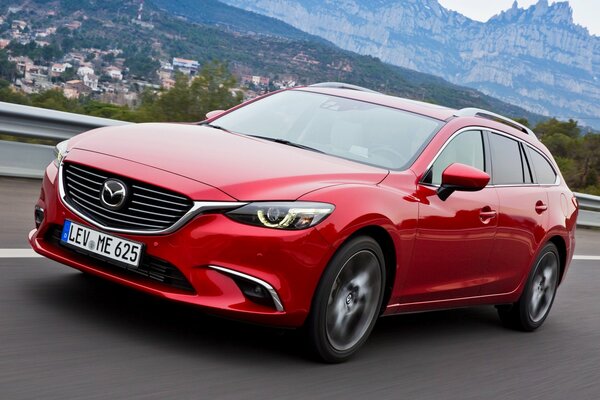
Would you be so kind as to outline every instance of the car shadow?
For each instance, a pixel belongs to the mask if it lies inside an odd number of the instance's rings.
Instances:
[[[275,360],[285,357],[309,363],[314,361],[303,346],[301,332],[253,325],[209,315],[202,308],[173,302],[142,293],[87,274],[77,272],[29,282],[29,298],[36,299],[44,306],[59,310],[83,325],[101,326],[102,330],[116,336],[127,336],[170,351],[236,362],[240,359]],[[493,307],[481,307],[385,317],[379,320],[366,348],[375,349],[391,349],[401,352],[403,347],[434,344],[441,345],[450,338],[481,334],[482,330],[494,331],[502,329]],[[363,349],[362,353],[368,354],[368,349]]]

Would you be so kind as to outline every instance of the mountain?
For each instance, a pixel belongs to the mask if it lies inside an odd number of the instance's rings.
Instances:
[[[283,37],[295,40],[303,40],[321,42],[327,42],[319,36],[311,35],[277,19],[265,16],[225,4],[216,0],[202,0],[189,2],[189,0],[152,0],[150,1],[160,9],[187,19],[200,23],[208,25],[216,25],[231,30],[242,32],[249,34],[253,33],[270,36],[276,36]]]
[[[469,86],[508,102],[519,105],[533,112],[565,118],[574,117],[589,125],[600,126],[600,37],[590,35],[587,30],[573,22],[572,10],[567,2],[559,2],[549,5],[547,0],[542,0],[527,9],[518,8],[516,0],[510,9],[499,14],[485,23],[474,21],[456,12],[445,9],[435,0],[324,0],[222,0],[229,4],[282,20],[308,33],[320,36],[345,49],[374,56],[392,64],[440,76],[456,84]]]

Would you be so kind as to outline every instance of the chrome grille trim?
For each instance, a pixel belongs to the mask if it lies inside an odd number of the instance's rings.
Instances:
[[[125,222],[117,218],[114,218],[106,215],[102,215],[102,219],[103,218],[111,220],[118,222],[122,224],[129,224],[128,222]],[[160,226],[153,225],[142,223],[137,222],[136,221],[135,226],[144,226],[146,227],[159,229],[162,227]],[[92,210],[87,206],[86,206],[82,203],[81,202],[82,199],[78,199],[74,198],[73,201],[77,204],[83,208],[87,210]],[[95,222],[93,223],[96,225],[99,223]]]
[[[102,184],[95,181],[91,179],[77,174],[78,173],[71,172],[71,174],[76,176],[77,178],[84,179],[86,181],[96,185],[100,185],[101,186]]]
[[[100,174],[89,171],[86,170],[76,166],[76,165],[71,164],[71,168],[73,168],[84,173],[95,176],[104,180],[109,178],[107,177],[109,176],[100,175]]]
[[[89,190],[99,194],[100,193],[100,189],[95,188],[91,187],[88,186],[71,178],[72,177],[66,177],[68,181],[72,183],[83,187]],[[67,184],[69,184],[68,182]]]
[[[95,200],[98,197],[93,196],[88,193],[84,192],[83,190],[79,189],[74,185],[70,184],[72,183],[67,182],[67,187],[72,188],[70,189],[74,190],[80,194]]]
[[[87,209],[100,215],[104,218],[112,219],[108,215],[104,214],[106,212],[114,215],[118,217],[129,218],[133,218],[138,219],[144,221],[157,222],[166,223],[170,223],[170,221],[159,220],[157,219],[152,219],[126,214],[111,210],[105,209],[85,199],[74,193],[70,193],[76,199],[87,203],[87,206],[83,206]],[[115,219],[115,221],[122,222],[127,224],[131,221],[126,221],[119,219]],[[152,225],[155,227],[160,227],[160,225]],[[131,224],[134,224],[138,222],[132,221]]]
[[[137,209],[132,207],[130,207],[129,210],[132,211],[136,212],[150,214],[165,217],[172,217],[172,215],[164,214],[150,211],[146,210]]]
[[[145,191],[161,195],[175,198],[183,201],[187,201],[187,198],[180,196],[167,193],[164,193],[147,188],[146,188],[133,184],[132,187]]]
[[[140,197],[148,199],[153,199],[151,200],[160,201],[162,204],[163,202],[165,203],[179,206],[184,207],[188,207],[186,206],[185,206],[180,203],[173,202],[168,200],[165,200],[154,197],[144,195],[137,193],[133,193],[132,197]]]
[[[64,163],[60,162],[58,174],[58,188],[61,201],[70,211],[87,222],[105,231],[128,234],[143,235],[169,234],[179,229],[194,217],[206,213],[230,210],[244,206],[248,202],[193,201],[191,207],[186,211],[183,204],[134,193],[131,202],[146,208],[185,213],[168,227],[153,225],[135,221],[126,221],[122,219],[117,219],[105,214],[109,212],[116,213],[120,216],[124,216],[114,211],[102,208],[101,218],[118,222],[122,225],[130,225],[132,228],[110,226],[102,223],[87,214],[88,212],[92,215],[101,213],[85,204],[85,199],[79,194],[79,202],[74,196],[69,198],[66,191],[66,181],[81,183],[64,176]],[[131,218],[144,219],[138,213],[167,216],[167,215],[148,210],[141,210],[137,208],[128,208],[136,214],[126,214],[126,217]],[[154,201],[159,200],[161,205],[152,204],[134,199],[138,197],[146,198]],[[86,185],[80,184],[86,189],[100,194],[100,189],[95,189]],[[93,183],[98,183],[77,173],[77,176]],[[179,197],[173,196],[183,201],[188,199],[183,196]],[[164,203],[174,206],[171,208],[162,205]],[[70,168],[78,166],[69,163]],[[145,219],[149,221],[157,221],[157,219]],[[70,198],[76,204],[70,204]],[[96,174],[99,179],[101,174]],[[79,192],[84,190],[80,187]],[[108,180],[108,176],[103,178]],[[160,193],[166,195],[169,193]]]
[[[155,208],[163,210],[174,211],[179,211],[179,210],[161,206],[159,206],[147,203],[141,202],[136,200],[132,200],[131,204],[138,204],[143,206]]]

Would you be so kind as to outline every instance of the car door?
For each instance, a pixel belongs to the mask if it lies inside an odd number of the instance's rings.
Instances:
[[[484,268],[490,256],[497,225],[496,211],[498,207],[498,199],[494,187],[488,187],[476,192],[467,192],[455,191],[443,202],[437,195],[436,190],[440,185],[442,171],[452,163],[462,163],[485,171],[489,170],[482,130],[466,130],[454,135],[449,140],[435,159],[421,181],[417,190],[419,201],[419,216],[414,251],[410,267],[406,273],[405,282],[402,289],[400,302],[405,303],[434,301],[476,296],[480,290]]]
[[[545,189],[537,183],[533,161],[543,157],[527,145],[511,136],[495,132],[488,132],[489,137],[492,169],[491,179],[499,197],[498,226],[496,238],[489,262],[486,267],[485,275],[486,283],[482,289],[482,294],[494,294],[509,293],[515,290],[528,273],[533,257],[545,235],[545,229],[548,219],[548,195]],[[543,171],[540,167],[540,178],[549,179],[553,185],[556,175],[550,166],[550,172],[542,176]],[[553,175],[549,178],[545,178],[549,174]]]

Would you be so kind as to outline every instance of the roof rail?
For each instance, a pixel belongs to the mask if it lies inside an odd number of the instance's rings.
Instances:
[[[343,89],[347,89],[361,91],[365,92],[381,94],[381,93],[376,91],[359,86],[340,82],[323,82],[319,83],[308,86],[311,87],[330,88]]]
[[[457,117],[480,117],[496,121],[512,127],[525,133],[532,136],[532,137],[537,138],[535,134],[531,129],[524,125],[518,122],[511,119],[495,113],[486,110],[475,108],[464,108],[456,111],[454,114]]]

